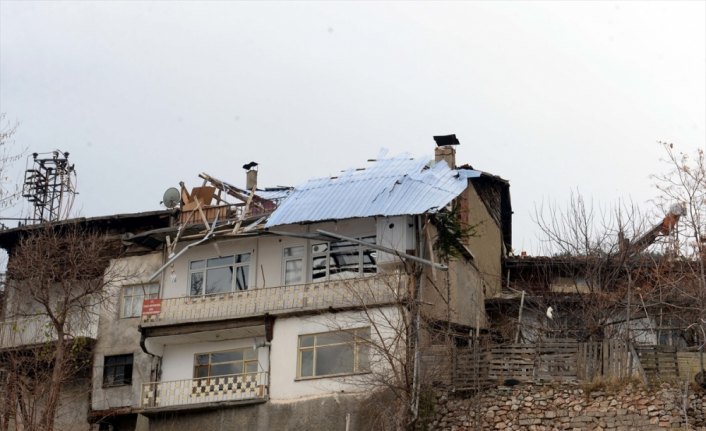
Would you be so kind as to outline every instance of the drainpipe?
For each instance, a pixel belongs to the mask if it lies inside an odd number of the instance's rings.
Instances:
[[[415,285],[414,312],[414,328],[415,332],[413,341],[414,345],[413,371],[412,406],[413,417],[415,421],[418,419],[419,393],[420,355],[419,347],[420,341],[420,319],[421,321],[420,311],[422,287],[421,282],[422,275],[421,270],[417,269],[418,265],[415,265],[414,281]],[[422,227],[421,216],[417,215],[415,218],[415,232],[416,236],[415,253],[419,257],[423,249],[421,245],[422,237],[421,232]]]

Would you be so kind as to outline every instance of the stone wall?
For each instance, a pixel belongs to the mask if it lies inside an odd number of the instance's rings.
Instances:
[[[706,394],[701,393],[695,394],[692,387],[688,388],[687,418],[684,414],[684,386],[679,388],[666,384],[650,389],[630,383],[625,385],[612,385],[591,389],[575,385],[524,385],[512,387],[499,387],[487,390],[478,396],[466,398],[458,396],[439,395],[436,399],[434,419],[429,423],[429,429],[453,431],[472,430],[580,430],[613,431],[678,429],[706,429]]]

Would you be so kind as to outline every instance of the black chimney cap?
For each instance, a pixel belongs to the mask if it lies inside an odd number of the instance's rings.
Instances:
[[[251,161],[251,162],[246,164],[242,166],[244,170],[249,170],[256,166],[258,166],[258,163]]]
[[[455,134],[451,134],[449,135],[433,136],[433,138],[437,145],[439,147],[443,146],[460,145],[460,143]]]

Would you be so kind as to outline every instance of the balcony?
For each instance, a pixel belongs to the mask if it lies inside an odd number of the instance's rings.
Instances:
[[[21,319],[4,321],[0,322],[0,349],[13,348],[24,346],[29,346],[38,345],[57,340],[54,328],[47,316],[41,315]],[[71,337],[76,338],[81,337],[95,339],[97,334],[97,325],[92,323],[73,324],[69,323],[66,328],[74,328],[69,331]]]
[[[255,289],[231,293],[192,297],[185,297],[162,299],[157,309],[150,314],[142,314],[142,327],[154,327],[173,324],[253,317],[266,314],[275,315],[291,314],[336,308],[350,308],[397,303],[403,299],[406,293],[405,275],[397,273],[358,278],[352,278],[304,284]]]
[[[193,379],[147,383],[142,385],[141,407],[148,409],[154,409],[181,406],[193,406],[200,407],[207,403],[226,402],[248,402],[265,401],[268,396],[268,372],[258,372]]]

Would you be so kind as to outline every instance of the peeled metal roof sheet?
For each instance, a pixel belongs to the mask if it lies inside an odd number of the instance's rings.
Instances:
[[[373,161],[364,169],[348,169],[336,177],[331,177],[312,179],[291,191],[269,218],[266,227],[271,227],[279,225],[361,217],[432,213],[445,206],[466,189],[468,177],[473,177],[475,171],[458,171],[450,169],[445,163],[436,163],[427,168],[429,159],[413,159],[406,155]]]

